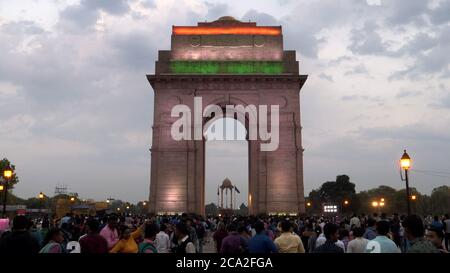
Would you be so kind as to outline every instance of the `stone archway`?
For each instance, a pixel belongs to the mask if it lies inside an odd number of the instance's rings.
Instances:
[[[228,17],[209,23],[199,23],[198,27],[207,37],[193,33],[187,34],[173,27],[171,51],[160,51],[155,73],[147,77],[155,93],[155,100],[152,147],[151,176],[149,204],[149,211],[153,213],[179,213],[184,212],[204,214],[205,198],[205,140],[185,140],[177,141],[171,138],[171,126],[177,118],[171,117],[171,110],[175,105],[182,104],[194,110],[194,97],[201,97],[203,109],[210,104],[216,104],[222,107],[226,105],[280,105],[279,146],[277,150],[268,152],[260,149],[261,140],[249,140],[249,213],[297,213],[304,212],[303,171],[303,151],[301,143],[300,108],[299,92],[305,81],[307,76],[298,74],[298,63],[295,59],[295,51],[283,51],[281,29],[279,35],[266,34],[256,35],[252,34],[263,30],[278,29],[278,27],[257,27],[255,23],[243,23]],[[218,44],[216,50],[209,56],[205,51]],[[231,59],[221,60],[222,55],[216,53],[221,50]],[[208,34],[210,29],[219,29],[219,34]],[[229,34],[235,28],[241,28],[237,35]],[[208,44],[200,51],[196,51],[202,43]],[[237,44],[246,50],[236,52]],[[258,60],[243,62],[250,56]],[[250,29],[250,34],[246,35],[242,29]],[[261,41],[265,41],[269,46],[265,49]],[[276,58],[273,60],[261,60],[257,58]],[[196,32],[196,26],[188,29]],[[220,29],[224,30],[228,34],[221,34]],[[246,52],[247,48],[252,48],[252,52]],[[252,46],[245,45],[250,42]],[[196,41],[194,46],[191,41]]]

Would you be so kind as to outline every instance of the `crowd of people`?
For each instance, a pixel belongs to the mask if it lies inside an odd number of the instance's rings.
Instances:
[[[243,218],[235,218],[227,223],[224,221],[219,223],[218,230],[213,234],[218,253],[403,253],[448,253],[450,234],[450,219],[448,214],[443,217],[435,216],[431,221],[428,216],[423,219],[417,215],[399,216],[395,214],[390,217],[383,213],[379,217],[376,213],[370,216],[354,214],[349,218],[335,216],[331,217],[305,217],[292,219],[283,217]]]
[[[203,253],[206,245],[214,244],[214,250],[209,252],[232,254],[253,253],[448,253],[450,245],[450,215],[421,218],[417,215],[401,216],[394,214],[389,217],[385,214],[361,215],[354,214],[350,217],[334,216],[289,217],[285,216],[216,216],[206,217],[185,214],[172,216],[114,215],[81,216],[69,213],[58,220],[45,217],[32,220],[20,214],[14,217],[11,228],[0,235],[0,253],[18,254],[51,253]]]

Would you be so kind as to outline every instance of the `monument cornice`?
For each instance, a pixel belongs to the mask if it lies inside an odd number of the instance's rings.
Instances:
[[[191,85],[195,86],[199,84],[210,85],[217,85],[219,86],[223,84],[228,88],[230,88],[230,84],[235,84],[238,89],[238,84],[256,84],[260,89],[262,84],[266,89],[279,88],[279,85],[291,85],[296,88],[301,89],[306,80],[309,75],[293,75],[289,74],[271,75],[250,74],[248,75],[224,74],[205,75],[201,74],[158,74],[156,75],[147,75],[147,79],[153,88],[167,86],[167,88],[172,88],[176,87],[185,88]]]

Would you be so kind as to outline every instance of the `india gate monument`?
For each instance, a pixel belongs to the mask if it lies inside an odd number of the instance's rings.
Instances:
[[[216,105],[216,109],[225,110],[232,106],[239,110],[230,117],[245,116],[244,123],[247,130],[248,154],[248,200],[249,214],[254,215],[262,213],[273,214],[279,213],[296,214],[305,212],[303,177],[303,152],[301,132],[300,91],[308,75],[300,75],[296,52],[291,50],[283,50],[282,26],[258,26],[256,22],[241,22],[229,16],[224,16],[213,22],[200,22],[195,26],[172,26],[171,50],[160,50],[155,65],[155,75],[146,75],[154,91],[154,117],[151,153],[151,169],[149,205],[149,212],[158,214],[193,213],[204,215],[205,205],[205,139],[203,135],[206,128],[202,127],[217,114],[204,115],[208,105]],[[183,123],[183,137],[177,140],[173,135],[173,126],[181,117],[173,114],[176,106],[193,110],[185,115],[188,121]],[[252,120],[259,134],[266,126],[273,132],[277,130],[277,141],[270,150],[265,148],[271,140],[262,137],[255,139],[251,129]],[[252,116],[260,113],[269,121],[265,124]],[[267,106],[268,112],[262,112],[262,106]],[[200,107],[200,116],[194,114]],[[276,114],[278,119],[271,118],[271,114]],[[246,111],[260,107],[258,111]]]

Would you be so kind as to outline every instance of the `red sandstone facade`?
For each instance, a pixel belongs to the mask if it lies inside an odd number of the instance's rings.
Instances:
[[[199,23],[197,33],[194,27],[189,27],[190,32],[173,27],[171,51],[159,51],[159,58],[156,64],[155,74],[147,77],[155,93],[154,121],[151,154],[151,173],[149,207],[150,213],[179,213],[184,212],[204,214],[205,198],[205,140],[190,140],[174,141],[171,136],[171,126],[177,118],[171,117],[171,110],[174,105],[183,104],[194,110],[194,97],[202,96],[203,110],[207,105],[215,104],[225,108],[226,105],[280,105],[279,146],[277,150],[268,152],[260,150],[260,140],[249,140],[249,191],[248,202],[250,214],[269,213],[301,213],[305,211],[303,181],[303,154],[300,119],[300,99],[299,92],[306,80],[307,75],[299,75],[295,52],[283,50],[281,27],[263,27],[260,31],[254,22],[244,23],[229,17],[223,17],[211,23]],[[211,73],[209,69],[203,73],[196,70],[192,73],[177,73],[172,63],[184,61],[195,62],[207,61],[209,65],[219,60],[221,67],[237,61],[237,71],[245,73]],[[253,61],[263,61],[263,74],[255,70],[246,70]],[[273,64],[281,65],[281,71],[265,70],[264,66]],[[242,70],[239,66],[242,62],[246,62]],[[224,29],[225,34],[221,34],[220,29]]]

